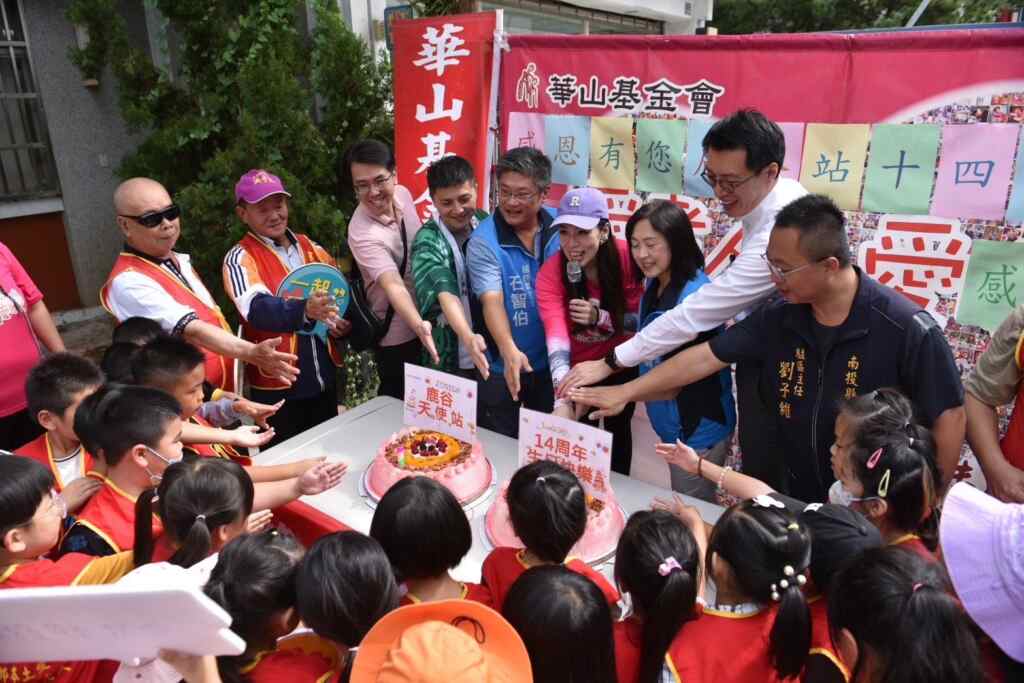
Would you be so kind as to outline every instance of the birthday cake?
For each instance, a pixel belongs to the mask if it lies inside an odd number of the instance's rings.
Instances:
[[[625,526],[625,516],[616,502],[613,494],[609,491],[605,501],[587,495],[586,500],[588,517],[584,535],[570,550],[569,557],[577,557],[589,564],[599,563],[614,553],[620,536]],[[486,514],[485,527],[489,541],[496,547],[524,547],[512,528],[506,496],[508,481],[502,485],[500,492]]]
[[[378,500],[399,480],[414,476],[427,476],[439,482],[449,489],[462,504],[473,502],[486,492],[492,481],[492,467],[483,455],[480,443],[470,444],[443,433],[415,428],[406,428],[392,435],[379,449],[367,472],[365,482],[367,491],[374,500]]]

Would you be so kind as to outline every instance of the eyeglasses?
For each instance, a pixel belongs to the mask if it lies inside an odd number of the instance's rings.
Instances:
[[[380,176],[367,183],[355,183],[353,186],[356,193],[361,196],[367,194],[373,189],[380,191],[384,189],[387,185],[394,177],[394,173],[391,173],[386,176]]]
[[[811,262],[789,269],[784,270],[775,265],[769,258],[766,252],[761,255],[773,277],[779,280],[784,280],[789,276],[804,269],[820,263],[823,259]]]
[[[714,190],[715,186],[721,187],[722,191],[727,194],[731,194],[742,185],[760,174],[760,172],[755,173],[741,180],[736,181],[728,180],[722,180],[710,172],[706,168],[700,173],[700,177]]]
[[[153,211],[134,216],[132,215],[119,214],[119,216],[133,220],[147,228],[154,228],[162,224],[164,220],[171,221],[178,219],[181,213],[180,207],[175,204],[173,204],[161,211]]]
[[[62,495],[55,490],[51,489],[50,496],[52,504],[48,512],[56,512],[61,520],[66,519],[68,512],[68,508],[66,500]]]
[[[508,192],[499,188],[498,194],[499,202],[507,204],[526,204],[531,202],[538,196],[538,192],[524,192],[514,193]]]

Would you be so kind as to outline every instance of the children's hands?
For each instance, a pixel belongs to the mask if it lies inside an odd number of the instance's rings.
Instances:
[[[262,531],[269,527],[273,521],[273,513],[269,510],[264,510],[250,514],[247,520],[247,525],[246,529],[247,533],[257,533]]]
[[[204,656],[194,655],[178,651],[161,649],[158,654],[160,658],[172,666],[183,678],[188,683],[221,683],[215,656],[210,655]]]
[[[230,445],[241,448],[256,448],[261,447],[268,442],[274,437],[275,433],[273,427],[264,431],[260,431],[260,427],[253,425],[251,426],[241,426],[231,430],[226,430],[230,436]]]
[[[678,466],[686,472],[690,474],[696,474],[698,469],[699,461],[699,457],[695,451],[690,447],[678,440],[675,444],[661,443],[657,444],[655,448],[657,454],[669,464]]]
[[[284,399],[272,405],[269,405],[256,402],[240,397],[233,402],[232,406],[236,414],[244,415],[250,418],[260,427],[264,429],[270,429],[267,419],[275,414],[284,404]]]
[[[93,477],[80,477],[69,484],[63,489],[62,494],[67,506],[68,512],[71,513],[77,512],[102,486],[102,482],[98,479]]]
[[[703,534],[704,522],[699,511],[696,507],[686,504],[681,497],[674,495],[671,500],[656,498],[651,509],[668,511],[678,518],[696,535],[699,531]]]
[[[316,495],[324,492],[338,485],[347,471],[347,464],[339,462],[321,462],[305,472],[295,481],[299,495]]]

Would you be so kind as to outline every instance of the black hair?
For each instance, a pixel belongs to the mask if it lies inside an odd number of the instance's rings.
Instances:
[[[696,618],[695,606],[698,596],[701,568],[700,550],[692,533],[676,516],[663,510],[653,511],[642,510],[631,515],[619,540],[615,558],[615,580],[621,592],[629,592],[636,615],[642,618],[643,632],[638,681],[642,683],[655,683],[659,682],[665,655],[673,639],[686,622]],[[668,558],[673,558],[678,567],[666,566]]]
[[[521,468],[512,476],[506,491],[506,496],[512,528],[527,549],[543,562],[562,563],[571,549],[584,534],[587,518],[587,507],[584,491],[575,474],[551,461],[539,460]]]
[[[514,582],[503,605],[502,614],[520,635],[529,655],[534,683],[615,683],[616,673],[611,612],[605,597],[593,581],[561,565],[549,565],[530,568]]]
[[[24,525],[31,521],[40,505],[56,484],[53,474],[46,466],[31,458],[18,456],[0,456],[0,550],[2,550],[3,537],[13,528]]]
[[[704,255],[697,241],[688,215],[676,203],[666,200],[653,200],[642,206],[628,219],[625,229],[626,239],[631,246],[634,230],[639,222],[646,219],[655,231],[663,237],[668,244],[671,256],[671,282],[673,286],[679,288],[694,278],[699,270],[705,266]],[[630,249],[630,256],[633,261],[638,278],[642,279],[643,275]]]
[[[140,316],[134,316],[126,319],[118,324],[113,330],[112,339],[112,344],[127,343],[142,346],[152,341],[163,334],[162,328],[158,321]]]
[[[499,160],[494,168],[495,177],[499,181],[504,174],[512,172],[522,175],[532,180],[540,192],[544,192],[550,187],[552,167],[550,159],[541,151],[532,147],[519,147],[508,150]]]
[[[29,416],[38,423],[38,412],[45,410],[61,417],[71,404],[74,396],[83,391],[95,388],[103,383],[104,377],[99,367],[89,359],[73,353],[61,352],[47,356],[31,369],[25,383]]]
[[[220,527],[236,523],[251,514],[254,500],[254,486],[252,480],[242,467],[234,462],[218,458],[192,458],[169,465],[164,472],[158,487],[145,490],[136,500],[134,554],[135,566],[151,562],[154,545],[151,522],[155,498],[165,534],[179,546],[168,562],[188,568],[206,557],[213,551],[213,531]]]
[[[163,335],[138,349],[132,360],[132,371],[135,382],[142,385],[151,386],[168,387],[172,386],[197,367],[205,364],[205,355],[198,347],[179,337],[167,335]]]
[[[246,641],[248,649],[241,655],[216,657],[221,680],[227,683],[239,683],[245,679],[239,670],[254,660],[256,653],[256,644],[265,639],[269,620],[281,612],[296,605],[297,577],[305,548],[291,535],[270,529],[257,534],[245,534],[229,542],[220,552],[203,592],[227,611],[231,617],[231,630]]]
[[[457,499],[448,488],[428,477],[417,476],[403,479],[394,484],[380,500],[372,519],[369,535],[380,543],[391,563],[398,581],[436,577],[457,566],[472,547],[472,535],[468,519]]]
[[[343,167],[340,177],[351,179],[351,166],[356,163],[380,166],[393,173],[396,166],[395,158],[392,148],[383,142],[373,139],[365,139],[353,143],[345,152],[342,158]]]
[[[180,416],[181,410],[179,402],[165,392],[154,388],[108,383],[86,398],[75,413],[74,431],[87,451],[101,458],[110,467],[116,466],[134,445],[141,443],[154,449],[163,437],[169,423]]]
[[[828,595],[828,619],[833,641],[839,642],[841,632],[846,629],[857,642],[860,655],[849,680],[857,680],[868,652],[872,658],[873,680],[885,683],[929,683],[933,681],[957,681],[961,683],[979,683],[986,679],[980,661],[979,648],[970,628],[967,615],[952,593],[952,588],[940,567],[903,548],[890,546],[865,551],[840,571]]]
[[[377,621],[398,606],[399,592],[387,555],[377,541],[370,537],[354,531],[342,531],[322,537],[309,549],[300,569],[298,580],[297,607],[302,620],[320,636],[351,648],[357,646]]]
[[[851,265],[852,259],[845,224],[844,214],[830,198],[823,195],[811,194],[800,197],[785,206],[778,212],[775,221],[775,230],[792,229],[799,231],[798,245],[801,251],[811,262],[817,262],[831,257],[836,258],[842,268]]]
[[[709,149],[724,151],[742,149],[746,151],[746,168],[756,174],[772,163],[778,164],[781,173],[785,157],[785,137],[780,127],[757,110],[748,108],[739,110],[714,123],[703,139],[702,146],[705,155]]]
[[[751,499],[728,508],[714,526],[707,546],[706,569],[712,575],[712,556],[717,555],[729,565],[740,589],[752,600],[762,603],[778,602],[778,608],[769,638],[768,653],[775,670],[783,678],[795,676],[802,670],[811,643],[811,623],[807,601],[797,578],[809,567],[811,546],[810,534],[791,512],[782,508],[761,507]]]
[[[460,186],[467,182],[475,184],[474,169],[468,160],[456,155],[450,155],[437,160],[427,168],[427,183],[430,194],[434,195],[438,190]]]
[[[609,312],[616,330],[621,332],[624,328],[624,321],[626,305],[625,296],[624,275],[616,241],[610,222],[602,218],[594,230],[607,230],[607,239],[600,243],[595,256],[595,262],[601,294],[600,307]],[[558,256],[561,264],[560,268],[563,287],[566,293],[565,308],[568,317],[569,300],[575,298],[576,286],[570,282],[565,266],[566,258],[564,252],[560,252]]]
[[[133,358],[141,347],[135,344],[126,342],[112,344],[106,348],[99,364],[107,381],[128,384],[135,384],[132,366]]]

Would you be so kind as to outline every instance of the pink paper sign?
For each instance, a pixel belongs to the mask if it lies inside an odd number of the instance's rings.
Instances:
[[[533,113],[511,112],[509,118],[509,122],[505,148],[510,149],[527,146],[536,148],[543,151],[545,146],[545,134],[544,115]]]
[[[518,458],[520,467],[541,460],[552,461],[571,471],[577,476],[587,493],[594,498],[605,501],[611,492],[610,467],[612,436],[609,432],[549,414],[521,408],[519,425]]]
[[[405,394],[403,421],[405,425],[441,432],[470,443],[475,442],[477,430],[477,382],[427,368],[405,363]]]
[[[787,178],[798,180],[801,169],[805,124],[801,122],[784,122],[778,124],[782,130],[784,136],[786,152],[781,176]]]
[[[944,126],[938,174],[930,214],[951,218],[970,218],[996,220],[1003,220],[1007,199],[1019,126],[1015,124],[954,124]]]

